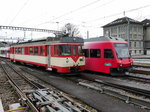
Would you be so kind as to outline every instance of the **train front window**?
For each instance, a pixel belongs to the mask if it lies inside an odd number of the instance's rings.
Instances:
[[[78,53],[79,55],[83,55],[83,50],[81,45],[79,46],[78,47]]]
[[[130,57],[129,53],[128,44],[120,43],[116,43],[118,44],[114,44],[116,52],[116,53],[119,59],[120,57],[120,59],[123,58],[129,58]]]
[[[67,56],[71,55],[71,46],[69,45],[59,45],[59,50],[60,56]]]
[[[74,45],[72,46],[73,54],[73,55],[77,55],[77,50],[76,45]]]

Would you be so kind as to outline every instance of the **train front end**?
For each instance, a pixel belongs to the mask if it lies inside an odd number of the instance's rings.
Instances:
[[[110,69],[111,75],[118,75],[116,74],[120,75],[124,75],[126,71],[127,72],[133,71],[132,70],[133,60],[130,55],[129,52],[128,44],[127,42],[123,42],[121,43],[116,43],[112,44],[114,45],[114,50],[115,54],[114,52],[116,59],[116,63],[114,64],[114,68],[112,68]]]
[[[85,70],[85,58],[82,47],[83,45],[83,39],[82,39],[75,37],[69,37],[71,38],[67,38],[70,40],[65,40],[64,44],[63,42],[58,44],[54,44],[52,48],[54,52],[53,53],[52,57],[51,58],[51,67],[52,69],[57,71],[59,73],[75,73],[80,72]]]

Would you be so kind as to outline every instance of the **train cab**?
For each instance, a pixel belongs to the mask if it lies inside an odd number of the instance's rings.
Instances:
[[[122,75],[126,72],[131,70],[132,69],[132,65],[133,61],[129,53],[128,44],[127,42],[122,39],[117,38],[113,37],[97,37],[99,38],[95,38],[85,39],[84,47],[84,51],[86,59],[86,64],[85,69],[88,70],[93,71],[100,72],[113,75]]]

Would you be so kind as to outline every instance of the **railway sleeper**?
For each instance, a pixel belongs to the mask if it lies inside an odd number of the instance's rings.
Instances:
[[[79,107],[74,103],[70,101],[65,98],[60,94],[56,94],[56,93],[52,91],[48,91],[48,89],[39,89],[37,90],[27,90],[23,92],[25,92],[27,96],[30,100],[35,106],[39,111],[44,112],[53,112],[57,111],[68,112],[72,111],[75,112],[90,112],[86,109],[84,109]]]

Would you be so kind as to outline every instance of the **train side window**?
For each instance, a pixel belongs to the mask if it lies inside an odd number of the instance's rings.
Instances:
[[[29,47],[29,54],[33,54],[33,47]]]
[[[1,54],[5,54],[5,51],[3,50],[1,50]]]
[[[40,55],[44,55],[43,54],[44,51],[42,45],[40,48]]]
[[[18,54],[21,54],[21,48],[18,48]]]
[[[34,55],[38,55],[38,47],[34,47]]]
[[[20,54],[24,54],[24,48],[22,48],[22,53]]]
[[[74,45],[72,46],[73,54],[73,55],[77,55],[77,52],[76,45]]]
[[[90,49],[90,58],[100,58],[100,49]]]
[[[84,53],[85,57],[89,57],[89,49],[84,49]]]
[[[55,44],[54,49],[54,55],[58,56],[59,54],[59,50],[57,49],[59,49],[57,44],[56,46]]]
[[[15,54],[19,53],[18,52],[18,49],[16,47],[15,49]]]
[[[112,50],[113,49],[104,49],[104,58],[109,59],[113,59],[114,57]]]

